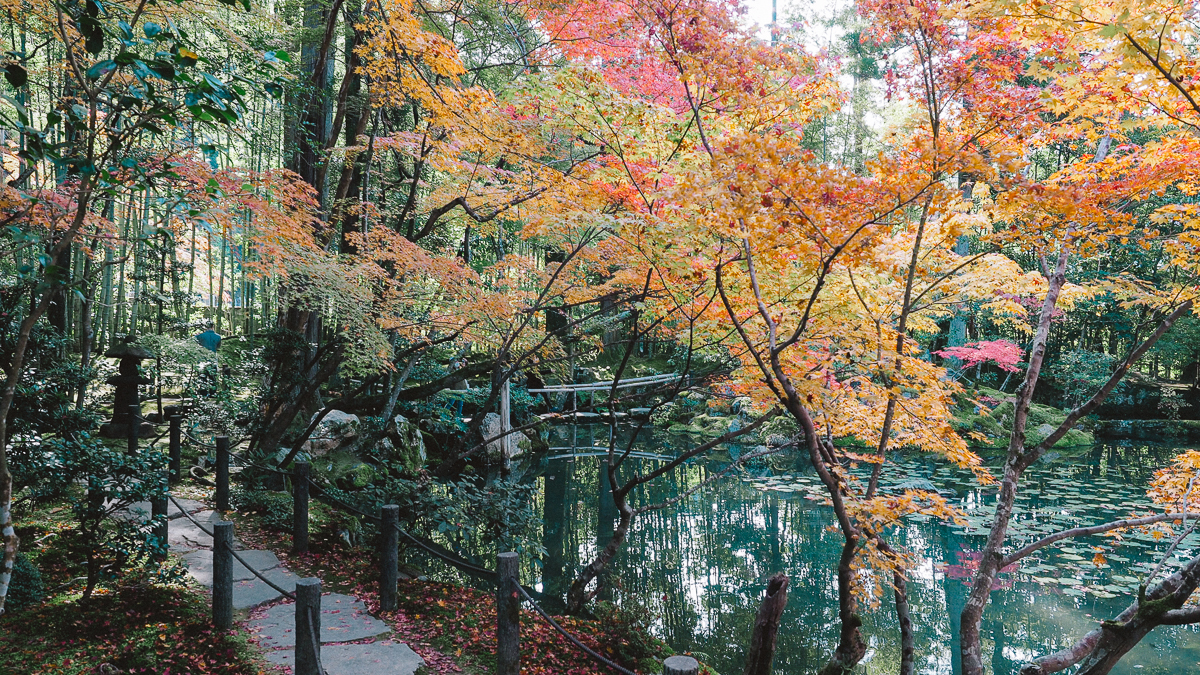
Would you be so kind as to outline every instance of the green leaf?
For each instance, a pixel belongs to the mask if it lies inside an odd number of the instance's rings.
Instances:
[[[105,76],[111,71],[116,68],[116,64],[114,60],[106,59],[95,64],[87,70],[86,75],[89,79],[95,80]]]
[[[169,81],[175,80],[176,75],[176,71],[173,64],[162,60],[155,60],[148,63],[149,69],[163,79]]]
[[[1126,33],[1127,29],[1123,26],[1116,24],[1110,24],[1103,27],[1099,30],[1099,34],[1104,37],[1113,37],[1117,35]]]
[[[12,86],[19,89],[25,85],[28,79],[28,75],[26,69],[20,65],[15,63],[10,63],[4,66],[5,73],[5,77]]]
[[[143,31],[147,38],[154,38],[162,32],[162,27],[158,24],[154,22],[146,22],[143,26]]]
[[[93,15],[88,15],[80,18],[78,24],[80,33],[85,37],[85,49],[90,53],[94,55],[102,51],[104,43],[104,34],[99,22]],[[88,7],[92,7],[91,2]]]
[[[135,60],[133,63],[133,74],[140,80],[145,80],[151,75],[151,71],[143,61],[139,60]]]

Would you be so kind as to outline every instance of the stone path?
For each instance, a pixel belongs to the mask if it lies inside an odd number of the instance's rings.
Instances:
[[[390,639],[391,629],[383,622],[369,614],[364,604],[354,597],[328,592],[322,596],[321,629],[321,661],[328,675],[412,675],[425,661],[405,644]],[[212,588],[212,539],[186,517],[174,503],[168,502],[168,542],[171,551],[181,554],[191,576],[202,585]],[[252,616],[246,624],[271,663],[291,667],[294,657],[294,602],[287,600]],[[253,574],[251,570],[235,559],[233,604],[236,610],[250,610],[278,601],[284,597]],[[243,550],[240,542],[235,539],[234,546],[246,563],[277,585],[292,592],[298,577],[285,568],[273,552],[264,550]],[[178,499],[181,506],[197,521],[211,530],[210,524],[222,519],[203,502]],[[133,504],[127,511],[129,518],[149,518],[149,502]]]

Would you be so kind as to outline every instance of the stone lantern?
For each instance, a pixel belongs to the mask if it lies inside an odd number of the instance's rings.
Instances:
[[[152,381],[141,375],[139,366],[141,361],[152,357],[151,353],[142,347],[133,343],[131,337],[113,345],[103,356],[119,359],[118,374],[107,379],[107,383],[114,385],[115,389],[112,420],[100,426],[100,435],[111,438],[124,438],[128,437],[131,418],[130,405],[140,405],[140,399],[138,389],[139,385],[148,384]],[[138,436],[144,436],[153,430],[153,425],[142,421]]]

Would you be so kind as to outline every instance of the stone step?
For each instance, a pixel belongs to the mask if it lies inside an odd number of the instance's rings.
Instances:
[[[424,666],[424,660],[405,644],[391,641],[379,641],[366,644],[347,644],[323,645],[321,651],[321,662],[327,675],[413,675],[419,667]],[[294,664],[294,651],[290,649],[282,649],[266,653],[267,660],[276,664],[290,666]]]
[[[187,518],[179,518],[169,522],[168,531],[168,542],[171,552],[185,553],[201,549],[212,549],[212,538]],[[223,520],[219,514],[213,511],[202,511],[191,516],[207,530],[211,531],[213,523],[219,522]],[[234,546],[238,549],[242,548],[240,542],[235,537]]]
[[[280,593],[254,575],[252,571],[235,559],[233,574],[234,579],[233,600],[234,608],[239,610],[248,609],[273,601],[281,597]],[[272,551],[251,550],[238,551],[238,555],[273,583],[293,593],[298,577],[282,567],[276,555]],[[198,583],[211,588],[213,575],[212,550],[197,550],[183,556],[189,573]]]
[[[335,593],[322,595],[321,612],[321,643],[350,642],[386,635],[392,631],[387,624],[369,614],[365,605],[354,597]],[[256,634],[261,647],[268,650],[293,649],[295,641],[294,634],[295,604],[289,601],[269,608],[262,616],[249,622],[250,631]]]

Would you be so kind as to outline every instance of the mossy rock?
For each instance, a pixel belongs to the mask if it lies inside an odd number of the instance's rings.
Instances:
[[[691,427],[701,430],[702,433],[709,435],[721,435],[727,432],[732,420],[728,417],[704,414],[700,414],[693,417],[690,424]]]
[[[1002,448],[1008,445],[1014,417],[1015,405],[1011,402],[1005,400],[990,411],[969,412],[957,414],[952,424],[956,430],[965,435],[974,432],[986,438],[985,447]],[[1050,406],[1039,404],[1032,404],[1029,410],[1026,427],[1026,445],[1031,446],[1041,442],[1066,419],[1066,412]],[[1055,445],[1056,449],[1094,444],[1094,435],[1084,429],[1072,428]],[[981,444],[978,437],[970,437],[968,442],[977,445]]]

